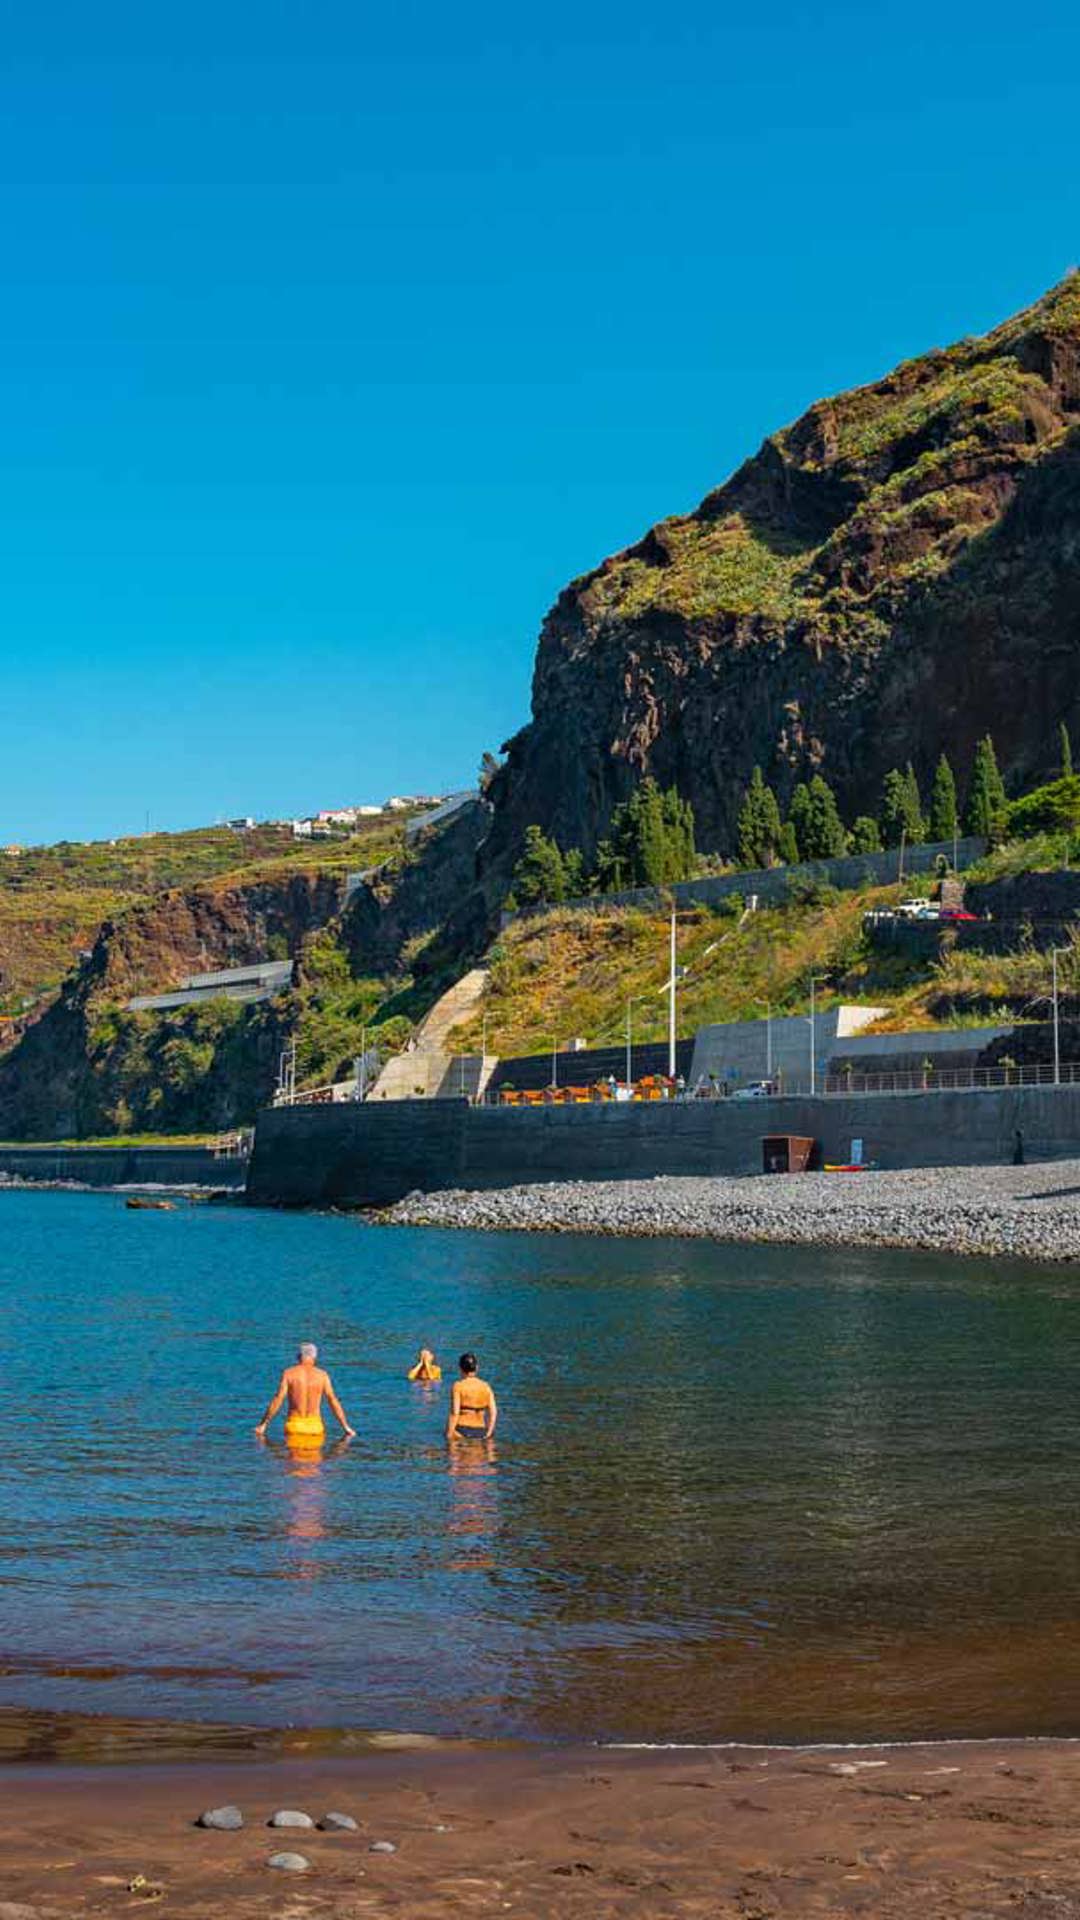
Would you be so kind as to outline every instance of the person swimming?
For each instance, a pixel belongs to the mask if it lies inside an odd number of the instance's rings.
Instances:
[[[296,1364],[284,1370],[277,1390],[255,1432],[263,1438],[270,1423],[287,1399],[288,1403],[285,1431],[286,1439],[309,1444],[320,1442],[325,1436],[322,1414],[322,1401],[324,1396],[348,1439],[356,1436],[334,1391],[329,1374],[316,1365],[318,1349],[312,1342],[300,1345]]]
[[[496,1399],[492,1387],[478,1376],[476,1355],[468,1351],[459,1358],[461,1377],[453,1386],[446,1438],[490,1439],[494,1435],[498,1414]]]
[[[407,1377],[410,1382],[434,1383],[442,1380],[442,1368],[437,1364],[433,1349],[421,1347],[417,1361],[408,1371]]]

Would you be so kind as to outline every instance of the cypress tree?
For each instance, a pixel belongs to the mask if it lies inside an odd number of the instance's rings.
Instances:
[[[872,816],[862,815],[855,818],[850,837],[851,853],[862,854],[881,852],[882,844],[877,821]]]
[[[905,784],[907,840],[909,844],[922,842],[925,836],[925,824],[918,781],[912,762],[909,760],[905,766]]]
[[[789,810],[789,823],[793,830],[800,861],[810,857],[807,851],[807,842],[808,822],[810,811],[810,795],[808,786],[800,781],[793,790]]]
[[[781,834],[781,820],[776,796],[764,781],[760,767],[755,766],[739,815],[738,824],[740,860],[746,868],[770,866],[777,856]]]
[[[898,769],[894,768],[887,773],[884,779],[880,820],[880,832],[883,845],[887,848],[899,845],[907,823],[908,792],[905,777]]]
[[[815,775],[809,785],[806,842],[807,857],[811,859],[826,859],[842,855],[847,852],[847,836],[841,821],[832,789],[821,775]]]
[[[588,892],[588,881],[584,859],[579,848],[571,848],[563,857],[564,883],[565,895],[567,899],[579,898]]]
[[[511,889],[519,906],[559,903],[565,896],[565,875],[562,857],[556,843],[545,836],[538,825],[532,824],[526,828],[523,851],[514,870]]]
[[[1060,751],[1061,765],[1060,772],[1062,778],[1070,777],[1073,772],[1071,741],[1069,730],[1066,723],[1062,722],[1060,726]]]
[[[677,881],[693,877],[696,864],[693,809],[690,802],[682,799],[676,787],[672,786],[662,794],[662,814],[664,822],[666,881]]]
[[[973,761],[972,773],[965,818],[965,828],[968,833],[993,840],[1000,835],[1004,822],[1007,802],[991,736],[987,734],[977,744]]]
[[[643,782],[634,798],[638,801],[638,884],[649,886],[660,886],[668,880],[667,842],[662,797],[656,782],[650,778]]]
[[[797,864],[799,860],[799,852],[795,829],[792,823],[790,819],[782,825],[778,843],[778,855],[782,863],[790,865]]]
[[[957,804],[955,780],[947,757],[942,753],[936,767],[931,795],[929,826],[929,840],[935,843],[946,843],[952,841],[958,825]]]

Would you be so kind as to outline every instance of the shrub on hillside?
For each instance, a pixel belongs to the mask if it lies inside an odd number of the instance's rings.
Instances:
[[[1080,775],[1070,774],[1036,789],[1010,805],[1006,815],[1008,831],[1014,836],[1025,838],[1044,831],[1073,831],[1080,827]]]

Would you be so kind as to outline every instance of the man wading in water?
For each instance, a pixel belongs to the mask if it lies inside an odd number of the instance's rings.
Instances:
[[[447,1438],[490,1439],[494,1433],[497,1419],[497,1404],[491,1387],[477,1375],[477,1358],[470,1351],[461,1356],[459,1363],[462,1378],[453,1385],[450,1413],[447,1428]]]
[[[316,1366],[317,1348],[313,1343],[304,1343],[299,1348],[297,1364],[284,1370],[278,1388],[255,1432],[259,1437],[264,1437],[268,1425],[287,1399],[289,1408],[285,1425],[285,1438],[310,1443],[321,1441],[325,1436],[321,1407],[323,1394],[347,1437],[356,1437],[335,1394],[328,1372]]]

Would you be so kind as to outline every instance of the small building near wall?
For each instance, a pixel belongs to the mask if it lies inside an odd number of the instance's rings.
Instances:
[[[247,1003],[253,1003],[271,998],[287,989],[292,984],[294,965],[293,960],[260,962],[253,965],[188,976],[175,988],[162,994],[137,996],[126,1003],[129,1011],[165,1011],[218,998]]]

